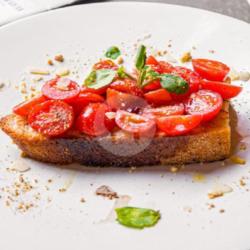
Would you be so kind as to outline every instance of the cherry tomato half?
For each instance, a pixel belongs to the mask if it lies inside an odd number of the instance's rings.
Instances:
[[[242,91],[242,87],[229,84],[224,82],[206,81],[201,81],[202,89],[205,89],[213,91],[219,93],[222,97],[224,99],[229,99],[235,97]]]
[[[117,70],[118,68],[118,66],[111,60],[102,60],[100,61],[95,64],[94,64],[93,68],[94,70],[105,69],[112,69]]]
[[[109,88],[108,87],[107,94],[107,100],[106,98],[107,103],[111,108],[113,110],[119,110],[119,109],[131,111],[135,111],[146,106],[147,105],[146,101],[142,98],[137,96],[125,93]]]
[[[181,104],[176,104],[164,106],[156,108],[145,108],[142,113],[143,116],[154,119],[157,118],[167,116],[177,115],[181,115],[184,114],[184,104],[180,103]]]
[[[202,115],[176,115],[172,116],[168,116],[157,118],[157,124],[160,130],[170,136],[176,136],[185,134],[189,132],[200,124],[202,120]]]
[[[36,105],[46,101],[48,99],[45,96],[41,95],[38,96],[33,98],[29,100],[23,102],[14,107],[13,110],[14,113],[23,116],[27,116],[32,108]]]
[[[171,96],[168,91],[162,88],[160,89],[155,90],[145,93],[144,95],[145,99],[150,103],[157,105],[163,105],[167,104],[172,100]]]
[[[174,66],[173,66],[169,63],[165,61],[159,61],[160,72],[161,74],[168,73],[172,73],[175,68]]]
[[[88,92],[84,92],[86,93],[80,93],[79,96],[70,104],[73,106],[74,110],[77,115],[82,111],[84,107],[88,105],[89,103],[104,102],[104,97],[103,97],[100,95],[94,93]]]
[[[82,86],[80,92],[81,93],[92,93],[96,94],[101,95],[105,94],[108,87],[107,86],[97,89],[91,88],[85,87],[87,86]]]
[[[105,114],[110,111],[109,107],[105,104],[103,103],[91,103],[86,106],[78,117],[76,121],[76,128],[81,132],[91,136],[100,136],[106,134],[111,128],[111,121],[113,125],[114,123]]]
[[[208,80],[217,81],[223,81],[227,74],[229,73],[230,69],[228,66],[218,61],[211,60],[205,59],[193,59],[192,62],[194,70],[202,77]]]
[[[49,100],[44,102],[33,107],[31,111],[28,116],[28,122],[32,128],[41,133],[47,136],[57,136],[62,134],[66,132],[73,124],[74,116],[73,108],[65,102],[57,100]]]
[[[144,117],[143,116],[128,112],[119,110],[119,111],[116,112],[116,119],[115,117],[116,124],[123,130],[132,133],[141,134],[150,131],[150,130],[155,128],[155,124],[154,120]]]
[[[223,104],[223,100],[221,96],[217,93],[209,90],[200,90],[196,93],[193,93],[185,105],[185,111],[189,114],[191,115],[198,114],[203,116],[203,121],[208,121],[212,119],[219,113],[221,109]]]
[[[80,92],[80,88],[78,84],[75,82],[69,79],[65,78],[55,78],[57,79],[53,79],[47,82],[43,85],[42,90],[43,95],[50,99],[55,100],[62,100],[67,102],[71,102],[72,101],[78,96]]]
[[[178,101],[182,101],[189,97],[191,93],[197,92],[199,90],[200,86],[201,77],[198,74],[191,70],[187,68],[179,66],[176,66],[173,71],[174,74],[176,74],[181,77],[188,82],[189,86],[189,89],[187,93],[183,94],[177,94],[171,93],[173,100]]]
[[[109,87],[118,91],[119,91],[130,94],[138,96],[143,96],[143,91],[137,86],[136,81],[129,79],[125,79],[123,80],[118,80],[113,82]]]

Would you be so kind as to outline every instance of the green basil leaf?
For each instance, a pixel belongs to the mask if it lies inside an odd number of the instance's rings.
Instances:
[[[146,47],[143,45],[142,44],[139,48],[136,56],[135,65],[138,70],[142,70],[145,65],[146,57]]]
[[[169,92],[171,93],[180,94],[184,94],[189,90],[189,86],[187,82],[182,78],[178,76],[169,74],[162,74],[164,75],[161,75],[160,83],[161,81],[161,86]]]
[[[127,78],[128,76],[126,72],[124,67],[122,66],[118,68],[117,73],[119,77],[123,79],[123,78]]]
[[[116,71],[115,71],[111,69],[99,69],[101,70],[92,71],[85,81],[85,85],[89,87],[89,88],[98,89],[108,85],[113,81],[117,74]]]
[[[125,226],[135,228],[142,229],[145,227],[149,227],[153,226],[157,223],[160,218],[160,214],[159,211],[154,211],[156,210],[142,208],[132,207],[121,207],[123,208],[118,208],[115,210],[117,215],[117,221],[121,224]]]
[[[118,47],[114,46],[111,47],[106,51],[105,56],[108,58],[110,58],[114,60],[118,58],[121,54],[121,53]]]

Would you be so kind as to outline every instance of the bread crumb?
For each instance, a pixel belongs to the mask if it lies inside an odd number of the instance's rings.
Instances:
[[[229,193],[233,191],[232,187],[229,186],[224,184],[217,184],[208,194],[209,199],[212,199],[223,196],[224,194]]]
[[[240,186],[245,186],[246,184],[246,183],[243,179],[242,177],[240,180]]]
[[[81,203],[85,203],[86,202],[84,198],[82,197],[80,200]]]
[[[58,69],[56,72],[56,75],[61,77],[66,76],[68,76],[70,74],[70,70],[66,68],[60,68],[62,69]]]
[[[225,211],[225,209],[220,209],[219,211],[220,213],[224,213]]]
[[[192,56],[190,52],[186,52],[181,56],[180,61],[183,63],[190,62],[192,60]]]
[[[54,58],[54,60],[56,60],[58,62],[64,62],[64,58],[62,54],[58,54],[60,55],[56,55]]]
[[[246,164],[246,160],[238,156],[234,155],[230,157],[230,161],[235,164],[244,165]]]
[[[54,64],[52,60],[50,59],[47,61],[48,65],[53,66]]]
[[[45,69],[33,68],[34,69],[30,69],[30,73],[32,74],[41,75],[50,75],[50,72],[49,71]]]
[[[175,166],[172,166],[170,169],[171,172],[174,173],[178,172],[179,170],[179,168]]]
[[[114,199],[119,198],[118,194],[114,191],[108,186],[104,185],[100,186],[98,189],[97,187],[95,194],[96,192],[96,196],[97,195],[109,198],[110,200]]]
[[[61,188],[60,187],[59,192],[66,192],[68,190],[65,188]]]
[[[193,181],[196,182],[204,182],[205,180],[205,175],[199,173],[195,173],[193,176]]]
[[[123,64],[124,62],[124,61],[123,57],[119,56],[117,60],[117,64]]]
[[[250,73],[246,71],[243,71],[239,72],[239,80],[244,81],[248,81],[250,78]]]

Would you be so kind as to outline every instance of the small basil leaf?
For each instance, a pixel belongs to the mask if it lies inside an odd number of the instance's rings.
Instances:
[[[121,53],[118,47],[114,46],[111,47],[106,51],[105,56],[108,58],[110,58],[114,60],[118,58],[121,54]]]
[[[90,88],[98,89],[108,85],[113,81],[117,74],[116,71],[109,69],[102,69],[91,72],[90,74],[85,81],[85,85],[89,87]]]
[[[142,70],[145,65],[146,57],[146,47],[143,45],[142,44],[139,48],[136,56],[135,65],[138,70]]]
[[[141,208],[133,207],[121,207],[123,208],[118,208],[115,210],[117,215],[117,221],[121,224],[125,226],[135,228],[142,229],[145,227],[149,227],[153,226],[157,223],[160,218],[160,213],[157,211],[150,209]]]
[[[128,77],[126,71],[125,73],[125,68],[122,66],[118,68],[117,73],[119,77],[123,79],[123,78],[127,78]]]
[[[96,71],[92,71],[87,77],[84,82],[84,85],[88,86],[92,84],[96,81]]]
[[[161,86],[169,92],[171,93],[180,94],[184,94],[188,91],[189,87],[188,83],[182,78],[178,76],[169,74],[162,74],[164,75],[161,75],[160,83],[161,81]]]

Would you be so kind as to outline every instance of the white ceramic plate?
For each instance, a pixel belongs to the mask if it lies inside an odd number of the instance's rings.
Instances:
[[[154,249],[163,250],[187,249],[198,250],[218,249],[223,250],[250,249],[249,229],[250,225],[250,196],[247,190],[250,186],[249,149],[249,90],[250,83],[244,83],[245,90],[233,103],[238,114],[239,124],[238,128],[247,147],[246,151],[238,151],[239,155],[248,161],[246,165],[234,165],[228,162],[223,166],[222,162],[210,164],[186,166],[184,170],[176,174],[171,173],[166,167],[156,168],[141,168],[131,173],[126,169],[107,168],[103,169],[82,167],[82,171],[64,170],[48,164],[44,164],[27,159],[21,159],[22,163],[30,166],[31,170],[23,174],[35,185],[34,191],[18,196],[16,202],[12,202],[10,207],[5,206],[6,192],[0,191],[0,236],[0,249],[9,250],[25,249],[30,250],[58,249],[63,250],[97,249],[144,250]],[[87,67],[83,64],[90,58],[92,63],[97,60],[110,45],[117,45],[122,47],[124,53],[129,53],[137,39],[142,39],[144,44],[163,50],[168,49],[176,58],[186,51],[192,50],[195,57],[216,58],[239,70],[250,70],[250,26],[243,22],[224,16],[201,10],[171,5],[129,2],[85,5],[62,9],[24,19],[0,29],[0,76],[5,82],[9,79],[12,87],[4,88],[0,94],[1,98],[0,115],[11,112],[11,107],[21,100],[21,96],[14,90],[14,86],[20,82],[23,76],[29,83],[30,75],[25,73],[28,67],[45,67],[47,58],[62,52],[66,58],[65,65],[73,71],[79,71],[80,80],[87,71]],[[129,205],[156,209],[161,211],[162,219],[155,227],[140,231],[126,228],[111,220],[105,221],[115,202],[94,195],[95,189],[103,184],[108,185],[121,194],[125,194],[131,197]],[[6,169],[19,159],[20,152],[5,134],[1,133],[1,150],[0,187],[11,186],[20,173],[8,172]],[[214,200],[208,200],[207,193],[216,183],[225,184],[233,188],[233,192]],[[30,200],[37,206],[25,213],[21,213],[15,209],[22,200],[26,202]],[[197,183],[197,172],[206,178],[202,181]],[[245,176],[246,186],[240,186],[239,180]],[[65,187],[68,191],[62,193],[57,190]],[[39,192],[41,197],[36,199],[32,196]],[[81,196],[86,199],[86,203],[80,203]],[[215,208],[210,209],[207,203],[214,204]],[[47,179],[53,179],[53,183],[47,183]],[[172,48],[167,47],[171,39]],[[215,53],[208,52],[213,49]],[[33,182],[36,178],[38,183]],[[195,46],[196,50],[191,49]],[[221,213],[222,208],[225,212]]]

